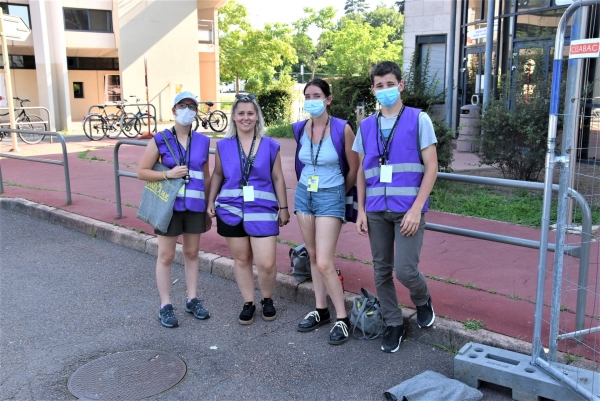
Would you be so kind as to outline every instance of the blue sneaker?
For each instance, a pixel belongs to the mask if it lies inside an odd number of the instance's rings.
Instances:
[[[163,326],[171,328],[178,326],[178,320],[174,314],[174,309],[172,304],[167,304],[159,310],[158,316]]]
[[[204,308],[201,302],[198,298],[194,298],[186,303],[185,311],[189,313],[193,313],[194,316],[199,319],[204,320],[209,318],[210,314],[208,310]]]

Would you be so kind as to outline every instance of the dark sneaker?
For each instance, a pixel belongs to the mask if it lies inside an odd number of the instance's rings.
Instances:
[[[194,298],[186,303],[185,311],[189,313],[193,313],[195,317],[202,320],[207,319],[211,316],[208,310],[204,308],[201,302],[198,298]]]
[[[344,343],[349,340],[348,327],[343,321],[337,321],[334,326],[330,332],[330,338],[328,342],[333,345],[339,345]]]
[[[262,310],[262,318],[266,321],[271,321],[276,319],[276,310],[273,304],[273,300],[270,298],[266,298],[263,300],[261,300]]]
[[[330,316],[328,312],[326,314],[320,315],[318,311],[315,310],[307,314],[302,322],[298,324],[298,331],[303,332],[309,332],[314,330],[323,325],[330,323]]]
[[[178,326],[178,320],[174,314],[174,307],[170,304],[168,304],[163,307],[159,309],[159,313],[158,316],[161,321],[162,325],[170,328]]]
[[[385,329],[381,346],[381,350],[388,353],[394,353],[399,349],[404,336],[405,336],[405,330],[403,325],[399,326],[389,326]]]
[[[253,323],[254,319],[255,309],[256,309],[255,305],[251,302],[246,302],[243,307],[243,309],[239,316],[239,323],[243,325],[248,325]]]
[[[428,301],[425,305],[421,306],[417,306],[417,322],[420,328],[428,327],[432,326],[435,319],[435,314],[432,305],[431,296]]]

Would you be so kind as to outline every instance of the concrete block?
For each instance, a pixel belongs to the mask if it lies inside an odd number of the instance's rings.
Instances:
[[[225,257],[221,257],[213,260],[212,274],[227,279],[231,280],[235,280],[234,271],[233,259],[230,259]]]
[[[315,307],[315,299],[314,294],[313,285],[311,281],[305,281],[297,286],[297,291],[296,302],[307,305],[313,308]]]
[[[202,252],[202,250],[199,254],[199,271],[211,274],[212,272],[213,264],[214,260],[215,260],[221,257],[220,255],[210,253]]]
[[[146,241],[152,238],[152,236],[139,233],[126,228],[102,222],[98,222],[96,225],[96,238],[102,239],[140,252],[145,252]]]
[[[461,381],[470,386],[477,388],[482,381],[507,387],[512,389],[512,398],[519,401],[536,401],[541,397],[553,400],[573,400],[581,398],[569,388],[557,381],[538,367],[530,364],[531,356],[472,342],[464,345],[454,359],[454,378]],[[577,383],[577,387],[594,394],[596,396],[600,395],[600,373],[558,363],[552,363],[553,367],[569,378]]]
[[[292,301],[296,301],[298,283],[296,279],[292,276],[288,274],[282,273],[277,273],[277,281],[274,290],[274,297],[278,297]]]
[[[145,249],[144,253],[157,257],[158,255],[158,238],[154,237],[147,240],[145,245]]]

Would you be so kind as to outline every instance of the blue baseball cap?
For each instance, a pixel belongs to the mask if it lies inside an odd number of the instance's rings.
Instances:
[[[197,105],[199,105],[199,103],[197,99],[196,100],[196,95],[189,91],[182,91],[176,95],[174,101],[174,105],[176,105],[182,101],[182,100],[187,99],[193,100],[196,104]]]

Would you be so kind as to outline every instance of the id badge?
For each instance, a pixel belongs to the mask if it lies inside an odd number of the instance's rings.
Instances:
[[[308,177],[307,187],[307,191],[310,192],[317,192],[318,190],[318,188],[319,176],[313,175]]]
[[[254,200],[254,187],[252,186],[243,186],[243,198],[244,202],[253,202]]]
[[[177,196],[181,196],[181,197],[185,196],[185,190],[186,184],[183,184],[180,188],[178,192]]]
[[[393,166],[391,165],[383,165],[381,166],[380,177],[380,182],[385,183],[390,183],[392,182],[392,178]]]

